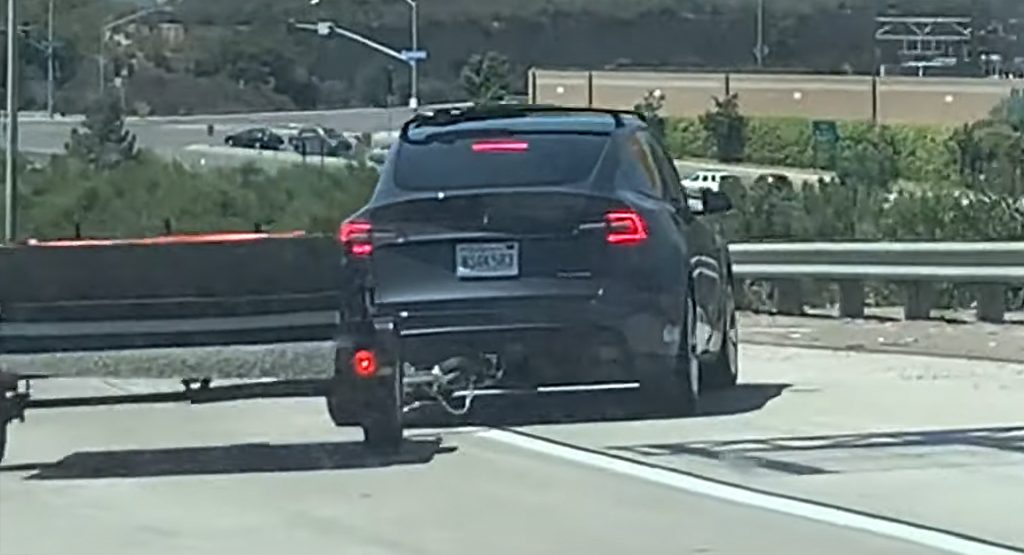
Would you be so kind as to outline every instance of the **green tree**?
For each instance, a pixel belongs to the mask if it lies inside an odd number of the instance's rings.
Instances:
[[[701,116],[700,121],[709,138],[713,141],[715,156],[720,162],[738,162],[743,160],[746,147],[746,132],[748,121],[740,112],[739,98],[735,92],[722,98],[714,97],[715,107]]]
[[[70,156],[84,161],[96,168],[112,168],[137,157],[138,153],[135,136],[125,128],[125,120],[119,97],[112,95],[105,95],[92,104],[86,114],[83,129],[72,128],[70,139],[65,148]]]
[[[664,108],[665,96],[661,90],[656,89],[647,91],[641,101],[634,105],[634,110],[642,114],[649,126],[652,132],[661,140],[665,140],[665,119],[661,114],[662,109]]]
[[[483,54],[473,54],[462,68],[460,75],[461,86],[471,101],[476,104],[485,104],[499,102],[505,99],[509,93],[511,68],[509,60],[498,52],[490,51]]]
[[[1024,196],[1024,135],[1014,127],[1011,122],[989,119],[963,126],[953,133],[951,141],[959,162],[961,177],[965,186],[973,190],[1003,195]]]
[[[840,184],[847,190],[846,194],[837,194],[831,197],[832,203],[839,203],[833,207],[832,214],[822,213],[819,217],[837,217],[845,219],[844,227],[852,231],[852,238],[861,239],[876,238],[878,218],[886,197],[891,192],[899,174],[897,163],[898,155],[894,139],[884,127],[870,130],[861,135],[845,136],[840,141],[836,172]],[[818,226],[820,222],[812,225]]]

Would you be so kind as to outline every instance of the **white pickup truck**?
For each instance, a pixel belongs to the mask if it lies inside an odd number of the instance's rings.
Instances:
[[[731,182],[740,183],[740,178],[734,174],[728,172],[722,171],[701,170],[681,180],[681,184],[685,190],[690,190],[709,189],[715,191],[719,191],[723,183]]]

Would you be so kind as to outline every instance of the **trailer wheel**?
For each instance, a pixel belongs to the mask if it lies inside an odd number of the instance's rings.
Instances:
[[[369,449],[374,451],[392,453],[396,452],[400,449],[404,439],[403,428],[403,388],[401,376],[401,371],[396,371],[394,375],[387,381],[387,385],[380,390],[380,395],[376,396],[371,406],[367,408],[367,412],[361,425],[364,435],[364,445]]]

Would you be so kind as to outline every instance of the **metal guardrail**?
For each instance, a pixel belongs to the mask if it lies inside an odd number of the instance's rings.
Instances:
[[[987,322],[1002,322],[1005,316],[1008,287],[1024,285],[1024,242],[953,243],[949,242],[908,242],[904,243],[785,243],[737,244],[730,247],[736,278],[773,281],[776,285],[775,309],[784,314],[799,314],[803,312],[802,280],[809,280],[838,282],[840,295],[839,312],[843,317],[860,317],[864,315],[865,295],[864,282],[871,281],[902,284],[907,289],[904,310],[906,319],[927,319],[936,299],[936,285],[946,283],[974,286],[978,293],[978,318]]]
[[[331,237],[285,236],[262,236],[253,241],[197,242],[192,238],[105,243],[71,243],[69,247],[28,246],[0,249],[0,353],[18,353],[293,342],[331,339],[336,332],[342,287],[338,251]],[[904,284],[907,292],[905,311],[907,319],[928,319],[938,283],[954,283],[978,287],[980,320],[991,322],[1003,321],[1008,288],[1024,286],[1024,242],[998,243],[818,243],[736,244],[731,246],[735,277],[742,280],[768,280],[775,285],[775,308],[782,314],[801,314],[804,308],[802,284],[808,280],[837,282],[839,286],[841,315],[860,318],[864,313],[866,280]]]

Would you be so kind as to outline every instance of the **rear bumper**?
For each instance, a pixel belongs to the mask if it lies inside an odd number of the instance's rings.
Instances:
[[[654,296],[642,295],[614,298],[603,294],[594,296],[493,299],[439,303],[377,306],[379,314],[394,319],[404,359],[415,365],[431,365],[453,356],[482,353],[496,354],[504,360],[510,373],[516,373],[514,366],[528,367],[560,382],[571,376],[573,382],[587,377],[598,381],[635,378],[636,361],[671,359],[677,350],[682,311],[679,303]]]

